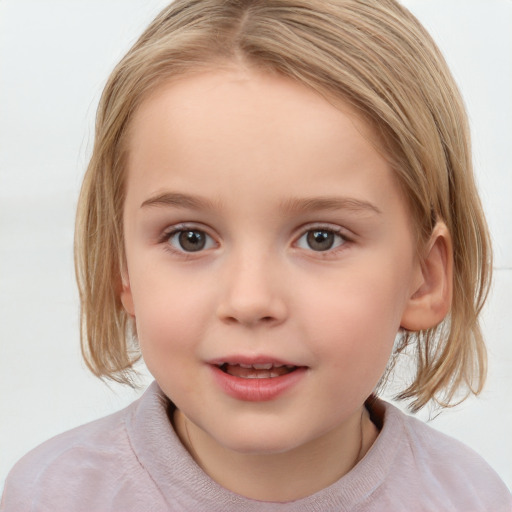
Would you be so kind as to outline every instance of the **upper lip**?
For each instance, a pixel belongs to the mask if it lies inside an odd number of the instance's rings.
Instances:
[[[241,355],[232,355],[222,356],[208,361],[209,364],[219,366],[226,364],[234,365],[261,366],[262,368],[274,366],[274,367],[281,366],[297,367],[304,366],[297,363],[266,355],[262,355],[252,356],[239,354]]]

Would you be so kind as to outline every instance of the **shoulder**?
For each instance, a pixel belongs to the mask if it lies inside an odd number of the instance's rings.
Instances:
[[[458,440],[437,430],[424,422],[395,409],[395,414],[400,415],[403,428],[407,441],[406,448],[419,464],[423,463],[442,474],[444,479],[456,474],[457,479],[465,478],[468,483],[474,480],[490,483],[494,482],[499,485],[503,484],[497,474],[477,452]]]
[[[21,458],[11,470],[6,480],[0,509],[4,511],[81,510],[94,510],[91,506],[92,500],[103,500],[112,501],[118,493],[121,481],[125,485],[131,481],[144,481],[148,478],[131,448],[126,426],[139,405],[137,401],[121,411],[63,433],[43,443]]]
[[[82,461],[84,456],[90,458],[102,455],[108,456],[113,450],[118,450],[123,443],[124,420],[129,408],[65,432],[46,441],[32,450],[19,460],[11,472],[10,476],[29,473],[35,477],[42,472],[58,465],[61,460],[79,456]]]
[[[384,437],[397,436],[401,437],[394,454],[394,460],[388,479],[391,485],[398,486],[407,481],[409,487],[408,494],[412,489],[425,502],[441,506],[438,510],[493,511],[512,510],[512,498],[510,492],[494,470],[487,463],[484,459],[473,450],[459,441],[438,431],[416,418],[409,416],[390,404],[383,402],[379,403],[384,409]]]

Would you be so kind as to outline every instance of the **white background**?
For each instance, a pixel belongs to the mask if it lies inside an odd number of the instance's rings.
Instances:
[[[111,69],[166,1],[159,0],[1,0],[0,5],[0,490],[10,466],[31,448],[55,434],[118,409],[132,401],[139,393],[116,386],[108,387],[88,373],[80,357],[78,333],[78,303],[74,280],[72,253],[74,213],[80,183],[92,145],[94,115],[100,92]],[[404,3],[420,18],[443,50],[466,99],[472,125],[477,175],[496,249],[494,290],[483,317],[490,355],[490,373],[487,386],[480,398],[470,400],[432,420],[433,425],[467,443],[484,456],[512,488],[512,317],[512,127],[512,0],[408,0]]]

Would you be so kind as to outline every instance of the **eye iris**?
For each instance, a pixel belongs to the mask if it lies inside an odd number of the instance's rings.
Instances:
[[[203,249],[206,243],[206,239],[205,234],[199,231],[183,231],[178,235],[179,243],[183,250],[190,252],[194,252]]]
[[[328,250],[333,247],[334,241],[334,233],[324,230],[311,230],[307,235],[307,242],[310,248],[316,251],[324,251]]]

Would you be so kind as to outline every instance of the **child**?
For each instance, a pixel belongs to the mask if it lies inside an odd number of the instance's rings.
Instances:
[[[82,306],[83,347],[87,364],[96,375],[130,383],[130,369],[141,353],[155,380],[141,399],[122,411],[54,438],[21,459],[5,483],[2,510],[164,511],[333,510],[511,510],[511,493],[478,455],[376,397],[397,354],[406,350],[416,354],[416,374],[401,395],[417,411],[432,400],[449,406],[465,388],[478,394],[485,376],[485,350],[477,319],[491,281],[489,237],[472,176],[467,123],[458,91],[435,45],[411,14],[393,1],[303,0],[177,0],[160,14],[110,76],[99,107],[94,152],[83,184],[78,213],[76,263]]]

